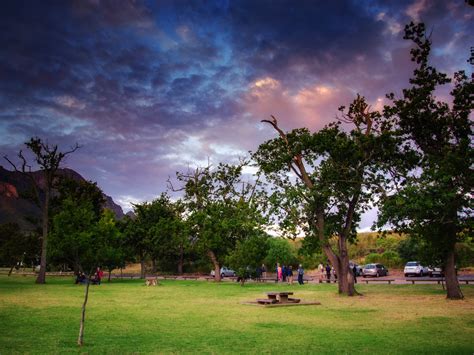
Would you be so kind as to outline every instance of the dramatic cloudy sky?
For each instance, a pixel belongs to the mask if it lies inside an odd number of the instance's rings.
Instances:
[[[375,108],[383,106],[385,92],[399,92],[406,85],[412,69],[408,52],[409,44],[402,39],[404,25],[412,20],[426,22],[434,43],[433,62],[449,74],[459,69],[472,70],[467,61],[470,47],[474,45],[474,7],[467,5],[464,0],[332,1],[180,1],[112,1],[90,0],[66,1],[5,0],[0,3],[0,153],[13,156],[30,136],[39,136],[66,149],[77,141],[83,147],[69,158],[65,164],[95,182],[128,211],[131,202],[150,200],[166,189],[166,178],[179,170],[212,162],[235,160],[274,135],[274,131],[258,122],[272,114],[278,116],[284,129],[306,126],[314,130],[333,120],[340,105],[346,104],[358,93],[365,95]]]

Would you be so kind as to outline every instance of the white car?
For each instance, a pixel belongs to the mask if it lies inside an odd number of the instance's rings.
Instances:
[[[220,273],[222,278],[225,277],[232,277],[236,276],[236,275],[235,271],[224,266],[222,268],[221,266]],[[215,276],[215,272],[213,269],[211,272],[211,276]]]
[[[422,277],[426,275],[429,275],[429,269],[426,267],[421,265],[420,262],[416,261],[410,261],[405,265],[404,272],[405,277],[412,276],[418,276]]]

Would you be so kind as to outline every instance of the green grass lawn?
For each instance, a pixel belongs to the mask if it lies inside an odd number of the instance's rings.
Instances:
[[[220,284],[202,281],[161,281],[162,286],[146,288],[141,280],[115,281],[97,286],[91,286],[86,317],[85,344],[81,349],[76,345],[84,287],[73,284],[72,279],[56,279],[49,277],[47,285],[35,285],[32,277],[0,276],[0,354],[19,353],[62,353],[67,352],[108,353],[260,353],[296,354],[303,353],[414,353],[461,353],[472,354],[474,350],[474,286],[462,286],[466,299],[462,301],[447,301],[440,285],[359,285],[357,289],[365,295],[358,297],[338,297],[335,284],[305,285],[246,284],[243,288],[236,283],[225,282]],[[323,305],[279,308],[263,308],[240,303],[265,297],[264,293],[271,290],[295,291],[295,297],[308,301],[320,301]]]

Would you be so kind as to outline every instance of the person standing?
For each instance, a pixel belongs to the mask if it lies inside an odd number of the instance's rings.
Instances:
[[[299,263],[299,266],[297,270],[298,278],[298,282],[301,286],[302,285],[304,284],[303,278],[304,274],[304,270],[301,263],[300,265]]]
[[[277,263],[277,282],[281,282],[282,280],[282,269],[279,263]]]
[[[282,265],[282,281],[285,282],[286,282],[287,272],[287,267],[284,265]]]
[[[357,281],[357,269],[355,264],[354,263],[352,270],[354,279],[354,282],[356,285]]]
[[[322,263],[319,263],[318,267],[319,279],[319,283],[322,283],[324,279],[324,267]]]
[[[267,273],[266,269],[265,264],[262,264],[261,268],[262,276],[264,279],[267,278]]]
[[[294,284],[293,283],[293,270],[291,264],[287,269],[287,283],[290,285]]]
[[[327,262],[325,269],[326,271],[326,277],[327,283],[330,283],[331,275],[331,268]]]
[[[96,276],[97,284],[101,285],[99,284],[101,284],[101,280],[103,276],[103,272],[100,267],[97,267],[96,274]]]
[[[262,271],[260,266],[257,266],[255,273],[256,276],[255,281],[260,282],[261,282],[261,279]]]

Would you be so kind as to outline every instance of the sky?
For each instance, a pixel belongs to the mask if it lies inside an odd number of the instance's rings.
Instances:
[[[338,106],[349,104],[358,92],[365,96],[375,110],[383,107],[386,92],[401,93],[414,69],[409,56],[410,43],[402,39],[404,26],[411,21],[425,22],[433,42],[432,64],[450,75],[460,69],[472,73],[472,67],[467,61],[474,42],[474,8],[463,0],[335,1],[256,0],[246,1],[113,1],[91,0],[63,1],[6,0],[0,2],[0,154],[13,158],[31,136],[37,136],[66,150],[77,142],[82,147],[66,159],[65,166],[74,169],[87,179],[94,181],[126,211],[131,209],[131,204],[153,199],[166,190],[166,179],[177,171],[218,162],[235,162],[267,140],[275,137],[275,131],[259,121],[275,114],[284,130],[306,127],[314,131],[335,120]],[[373,211],[364,216],[360,229],[367,228],[375,215]],[[0,165],[9,168],[4,160]]]

